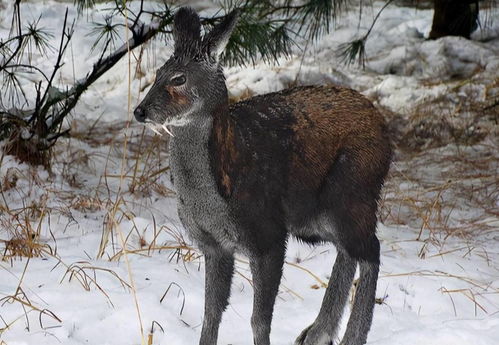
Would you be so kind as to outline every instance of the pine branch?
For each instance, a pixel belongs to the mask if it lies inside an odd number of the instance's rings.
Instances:
[[[331,21],[335,21],[340,14],[348,4],[348,0],[310,0],[295,10],[295,15],[300,16],[300,26],[298,32],[305,30],[309,39],[315,40],[323,34],[329,32]]]
[[[267,62],[276,62],[281,55],[287,56],[290,51],[290,46],[292,42],[285,24],[278,21],[256,22],[251,21],[251,18],[242,18],[227,46],[224,55],[224,61],[230,65],[244,65],[249,62],[255,64],[259,58]]]
[[[61,132],[61,125],[64,119],[71,111],[77,103],[81,95],[97,80],[112,67],[129,51],[143,44],[163,30],[166,25],[170,24],[172,17],[161,20],[155,20],[147,25],[137,18],[131,18],[129,28],[132,34],[130,39],[104,58],[104,54],[110,41],[109,36],[102,53],[90,72],[82,79],[78,81],[69,90],[62,90],[53,86],[55,78],[63,63],[63,58],[74,31],[74,22],[68,25],[68,11],[66,10],[56,62],[50,76],[46,75],[36,67],[24,64],[15,64],[5,65],[4,73],[10,76],[15,90],[23,92],[21,87],[14,73],[6,71],[10,69],[14,70],[21,67],[36,70],[42,74],[47,82],[43,93],[40,81],[37,85],[37,92],[36,103],[33,109],[26,110],[18,108],[2,109],[0,103],[0,138],[7,138],[12,128],[25,128],[29,130],[31,138],[36,135],[39,149],[48,149],[60,136],[64,135],[66,131]],[[18,55],[20,47],[17,51]]]
[[[37,72],[48,82],[49,80],[45,72],[36,66],[31,65],[27,64],[20,63],[16,64],[13,64],[2,67],[6,70],[11,69],[16,70],[16,71],[23,68],[26,69],[30,70],[34,70]]]
[[[47,75],[37,67],[21,61],[24,49],[35,49],[42,53],[51,48],[47,43],[48,34],[38,27],[39,19],[27,26],[27,32],[22,32],[19,6],[20,0],[16,0],[12,29],[18,31],[14,37],[0,43],[0,67],[7,89],[14,91],[11,97],[23,97],[27,105],[26,96],[16,75],[16,71],[28,71],[42,75],[44,79],[36,84],[36,99],[34,107],[28,110],[12,108],[7,110],[3,109],[0,97],[0,138],[4,139],[12,135],[26,141],[33,139],[33,144],[37,150],[50,148],[65,131],[61,130],[63,121],[75,106],[83,93],[97,80],[117,63],[127,53],[159,34],[167,35],[171,33],[171,24],[173,20],[173,13],[165,2],[162,10],[147,9],[148,2],[142,0],[132,9],[128,8],[126,0],[114,0],[103,23],[95,23],[90,35],[97,35],[92,51],[99,46],[100,50],[97,60],[87,75],[67,89],[57,88],[54,84],[63,64],[63,59],[74,32],[74,22],[68,24],[68,11],[66,11],[55,63],[51,73]],[[229,40],[224,56],[224,61],[230,64],[245,64],[249,62],[254,64],[260,59],[266,62],[277,62],[280,56],[287,56],[293,44],[293,37],[305,33],[309,39],[315,40],[322,34],[329,31],[330,25],[344,7],[348,0],[305,0],[298,2],[294,0],[267,1],[255,0],[225,0],[226,14],[237,5],[241,10],[242,15],[233,35]],[[209,17],[201,17],[201,22],[207,31],[226,17],[221,14]],[[131,38],[116,49],[119,28],[125,26],[131,33]],[[74,0],[79,15],[95,4],[96,0]],[[128,26],[121,23],[113,24],[111,17],[118,15],[128,19]],[[363,40],[356,51],[349,52],[363,55]],[[19,137],[20,133],[30,132],[31,138]],[[147,26],[143,21],[144,15],[152,19]]]
[[[228,43],[223,56],[223,61],[230,65],[245,65],[249,63],[255,64],[260,59],[266,62],[273,63],[277,63],[280,56],[288,56],[293,44],[289,27],[292,19],[284,17],[282,12],[290,8],[283,5],[275,8],[269,1],[247,0],[238,6],[240,10],[241,16],[237,25]],[[207,32],[213,26],[225,18],[225,16],[214,16],[210,18],[202,16],[201,21]],[[236,8],[233,3],[227,3],[224,12],[229,13]]]
[[[27,48],[30,53],[34,48],[42,54],[45,54],[47,50],[51,49],[48,40],[51,36],[49,33],[38,27],[40,18],[27,25],[25,33],[21,30],[20,21],[20,8],[16,2],[14,9],[12,23],[12,33],[16,27],[17,29],[16,33],[4,41],[0,41],[0,76],[2,80],[2,92],[0,95],[0,105],[3,105],[3,99],[8,99],[13,103],[22,103],[27,104],[28,102],[26,95],[18,79],[17,73],[21,70],[28,70],[32,72],[36,71],[47,80],[45,73],[37,67],[21,62]]]
[[[57,73],[62,66],[61,62],[70,41],[74,32],[74,25],[75,23],[74,20],[70,28],[66,32],[67,25],[68,9],[66,9],[63,25],[61,36],[60,45],[56,62],[51,75],[48,82],[45,92],[41,101],[46,104],[40,109],[40,114],[47,114],[48,108],[53,105],[47,97],[52,90],[52,84],[55,77]],[[48,99],[46,103],[42,101]]]
[[[115,48],[115,42],[119,36],[117,28],[123,24],[113,24],[113,18],[110,14],[104,17],[104,23],[100,23],[96,22],[93,23],[93,29],[86,36],[91,36],[96,35],[97,37],[91,48],[92,53],[98,45],[102,39],[105,39],[105,49],[103,49],[102,54],[106,51],[108,47]]]
[[[96,1],[94,0],[74,0],[74,4],[76,5],[78,15],[81,15],[85,9],[89,9],[93,7],[95,5]]]
[[[360,38],[354,40],[346,43],[340,44],[336,52],[337,56],[343,64],[348,65],[354,63],[356,59],[360,67],[365,68],[366,57],[365,46],[366,42],[381,14],[394,0],[388,0],[378,12],[365,35]]]
[[[7,65],[18,55],[22,48],[23,38],[24,40],[23,35],[21,31],[20,22],[21,24],[20,13],[20,0],[16,0],[16,2],[14,6],[14,12],[12,22],[12,27],[10,28],[14,29],[15,25],[15,21],[17,18],[18,34],[18,35],[14,37],[17,39],[18,43],[17,47],[15,49],[6,60],[3,61],[2,66],[0,66],[0,71],[2,70],[1,67]]]
[[[91,72],[83,79],[78,81],[71,89],[66,92],[61,92],[60,90],[47,100],[45,108],[47,108],[45,112],[48,110],[47,105],[53,106],[58,103],[63,103],[62,109],[57,113],[51,126],[52,129],[58,126],[69,112],[73,109],[83,92],[106,72],[116,64],[128,51],[128,49],[132,50],[146,42],[157,34],[162,27],[158,22],[147,25],[139,21],[132,32],[132,37],[125,43],[105,58],[100,58],[94,65]]]

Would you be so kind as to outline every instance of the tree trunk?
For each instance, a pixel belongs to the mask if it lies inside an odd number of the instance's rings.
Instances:
[[[476,29],[477,25],[479,7],[478,6],[478,0],[434,0],[434,14],[432,28],[429,37],[431,39],[436,39],[445,36],[461,36],[469,39],[472,32]]]

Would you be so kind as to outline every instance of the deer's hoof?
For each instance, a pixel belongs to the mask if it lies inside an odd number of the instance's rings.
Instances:
[[[296,340],[294,345],[333,345],[332,337],[326,333],[324,329],[320,329],[313,324],[303,330]]]

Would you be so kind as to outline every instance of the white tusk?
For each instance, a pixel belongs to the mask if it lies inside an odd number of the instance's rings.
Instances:
[[[167,133],[171,136],[174,137],[173,133],[169,130],[165,124],[163,124],[162,127],[165,131]]]
[[[148,126],[152,131],[161,136],[162,136],[162,133],[157,130],[154,125],[155,124],[150,123],[149,125],[148,123]]]

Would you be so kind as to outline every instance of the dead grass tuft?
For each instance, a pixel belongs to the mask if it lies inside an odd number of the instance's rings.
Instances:
[[[20,174],[17,168],[9,168],[3,177],[2,181],[0,183],[0,190],[3,192],[7,191],[17,186],[17,181],[18,181],[20,177]]]
[[[70,204],[70,208],[76,210],[83,212],[93,212],[105,209],[105,205],[102,200],[94,196],[78,195],[72,199]]]
[[[400,224],[419,229],[418,240],[426,239],[437,245],[443,245],[448,236],[470,237],[474,234],[497,230],[497,225],[492,222],[498,215],[496,203],[499,198],[499,164],[498,145],[490,142],[483,142],[478,145],[463,147],[452,145],[416,153],[403,153],[399,151],[385,185],[383,198],[380,204],[380,218],[384,224]]]
[[[2,260],[7,260],[18,257],[26,257],[30,258],[35,257],[41,257],[43,252],[48,246],[47,244],[42,244],[35,239],[37,238],[33,235],[26,238],[13,238],[9,240],[0,240],[4,244],[5,248],[2,256]]]
[[[6,209],[2,212],[6,215],[0,219],[0,226],[5,229],[9,234],[8,239],[0,239],[0,243],[4,245],[1,261],[6,261],[24,257],[30,258],[37,257],[42,257],[44,253],[53,253],[55,252],[49,244],[41,240],[42,223],[47,216],[51,213],[46,207],[46,200],[41,199],[40,203],[34,203],[19,210],[12,210]]]
[[[499,86],[499,81],[493,80],[484,85],[477,83],[472,79],[462,80],[445,83],[448,92],[434,99],[419,104],[407,114],[397,114],[386,109],[380,108],[388,120],[389,131],[398,148],[406,152],[417,152],[450,144],[469,146],[478,144],[489,137],[497,138],[499,131],[497,125],[499,121],[499,107],[495,104],[497,100],[496,91]]]
[[[448,83],[449,93],[421,104],[406,115],[398,114],[382,109],[388,120],[390,133],[395,145],[395,158],[385,185],[384,192],[380,205],[380,219],[387,224],[407,225],[420,230],[416,239],[442,247],[449,236],[469,237],[475,234],[496,230],[498,225],[494,223],[499,214],[496,203],[499,198],[499,130],[498,124],[499,107],[494,106],[494,91],[499,85],[499,81],[491,81],[486,85],[476,84],[473,78]],[[424,245],[419,255],[424,256],[426,249]]]
[[[22,314],[7,322],[5,319],[1,318],[4,323],[4,327],[0,328],[0,336],[19,320],[25,318],[26,328],[30,332],[30,323],[28,314],[34,312],[39,312],[39,324],[41,329],[45,330],[49,328],[44,325],[43,320],[43,316],[47,316],[52,319],[60,323],[62,322],[60,318],[56,316],[53,312],[47,309],[43,309],[35,305],[30,299],[22,287],[23,282],[26,274],[30,259],[26,260],[23,272],[20,278],[15,292],[0,299],[0,305],[17,303],[22,309]]]
[[[61,279],[62,283],[66,278],[69,282],[76,281],[83,287],[85,291],[90,291],[93,286],[103,294],[111,305],[113,304],[109,296],[104,289],[98,282],[98,277],[97,273],[101,272],[109,274],[115,278],[121,285],[125,289],[131,289],[131,286],[115,272],[110,269],[95,266],[86,261],[80,261],[67,265],[59,258],[55,258],[59,260],[58,265],[61,264],[66,267],[66,271]]]

